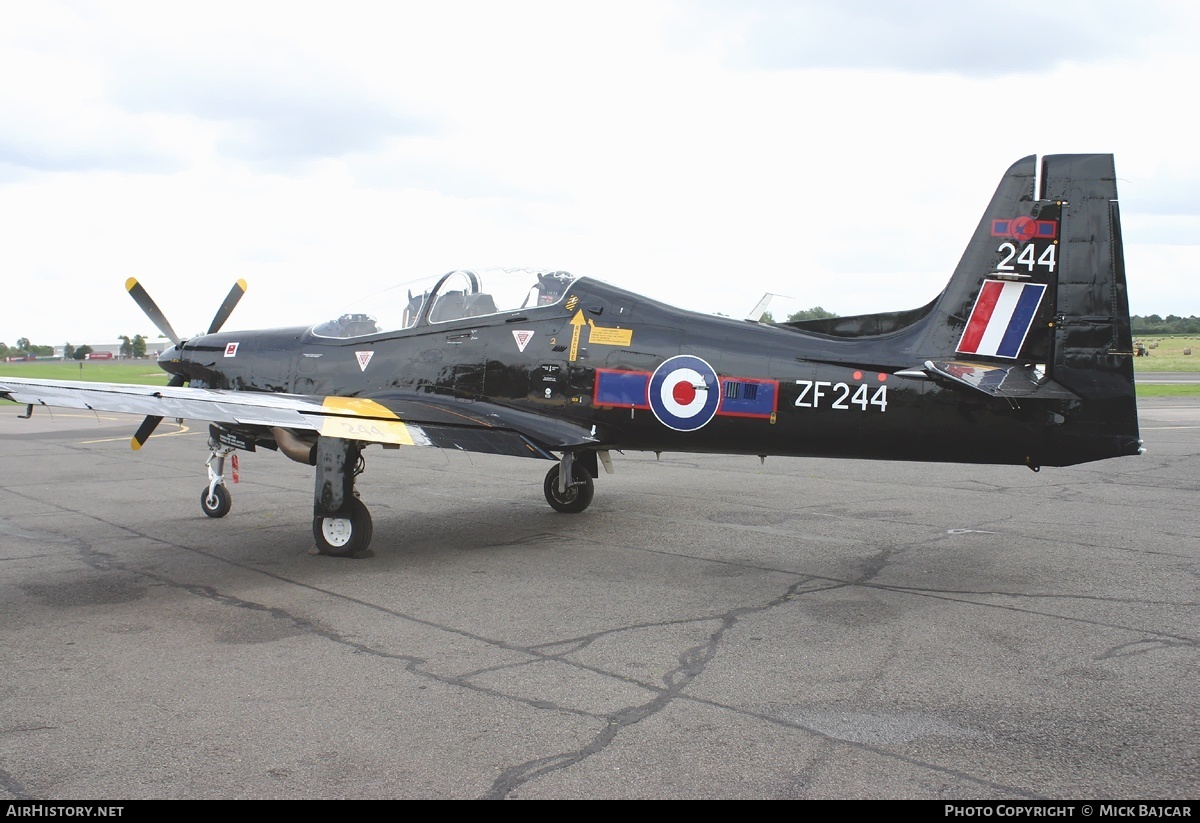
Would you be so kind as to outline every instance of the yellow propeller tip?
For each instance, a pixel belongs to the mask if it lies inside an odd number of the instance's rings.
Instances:
[[[131,447],[134,451],[138,451],[143,445],[135,438],[131,438]]]
[[[134,277],[129,277],[125,282],[125,287],[128,292],[138,285],[138,280]]]

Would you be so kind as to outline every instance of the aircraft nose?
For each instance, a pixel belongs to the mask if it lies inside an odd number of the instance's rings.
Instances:
[[[169,346],[162,354],[158,355],[158,368],[172,376],[171,385],[186,383],[187,376],[184,372],[184,355],[178,346]]]

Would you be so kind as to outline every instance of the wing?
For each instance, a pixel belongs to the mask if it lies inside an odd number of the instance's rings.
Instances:
[[[274,427],[366,442],[412,446],[432,446],[498,454],[555,459],[550,452],[596,443],[596,438],[590,429],[559,419],[481,401],[468,402],[436,395],[381,394],[370,398],[284,394],[177,387],[12,378],[0,376],[0,396],[23,404],[86,409],[209,421],[250,433],[265,433]]]

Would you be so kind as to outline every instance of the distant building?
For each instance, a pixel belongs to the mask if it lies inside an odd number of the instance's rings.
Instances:
[[[115,343],[86,343],[72,344],[76,350],[83,345],[87,345],[91,347],[92,351],[99,352],[110,352],[115,359],[120,356],[121,342]],[[64,345],[58,345],[54,347],[54,356],[59,359],[64,359]]]

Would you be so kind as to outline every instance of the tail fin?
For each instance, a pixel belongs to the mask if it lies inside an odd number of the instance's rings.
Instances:
[[[935,377],[1013,401],[1050,401],[1050,426],[1039,461],[1048,465],[1065,465],[1108,457],[1140,453],[1134,384],[1132,345],[1113,155],[1052,155],[1042,158],[1040,189],[1035,197],[1036,158],[1030,155],[1008,169],[951,279],[925,325],[919,350],[937,354],[925,363],[925,371]]]

